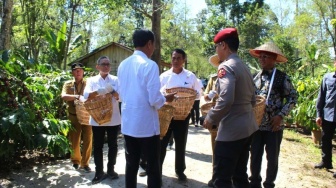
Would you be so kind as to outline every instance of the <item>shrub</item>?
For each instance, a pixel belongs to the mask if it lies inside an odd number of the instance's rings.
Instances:
[[[296,123],[310,131],[313,130],[317,130],[320,128],[316,125],[315,121],[316,117],[316,100],[318,95],[321,79],[322,81],[322,77],[321,75],[316,77],[296,78],[297,81],[294,81],[299,96],[298,99],[298,103],[291,113],[291,117],[293,117]]]
[[[24,59],[19,53],[14,52],[6,61],[0,60],[0,91],[2,108],[0,110],[0,160],[10,161],[15,154],[23,150],[47,150],[49,154],[56,156],[63,155],[70,151],[69,143],[66,136],[70,128],[70,122],[66,120],[65,107],[60,95],[64,80],[72,79],[70,75],[47,64],[36,64]]]

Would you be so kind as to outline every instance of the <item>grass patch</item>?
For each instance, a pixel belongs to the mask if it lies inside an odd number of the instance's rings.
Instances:
[[[321,161],[321,151],[319,147],[314,144],[312,139],[310,135],[303,134],[296,130],[289,130],[285,129],[284,132],[281,148],[279,164],[279,168],[283,171],[289,173],[284,176],[290,176],[290,179],[286,178],[288,184],[292,182],[295,187],[317,187],[321,188],[326,187],[331,187],[331,183],[335,181],[333,177],[332,178],[333,171],[328,171],[324,169],[315,169],[313,166]],[[333,155],[333,156],[335,160],[335,155]],[[280,187],[282,187],[280,182]],[[335,161],[334,164],[335,167]]]

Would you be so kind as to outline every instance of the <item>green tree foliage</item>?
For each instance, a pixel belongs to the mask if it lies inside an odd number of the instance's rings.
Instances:
[[[121,7],[117,10],[110,10],[106,12],[107,14],[105,17],[95,24],[97,29],[93,34],[94,38],[93,39],[96,43],[92,45],[92,49],[102,46],[111,42],[117,42],[128,47],[133,48],[132,37],[132,33],[136,27],[136,22],[132,19],[132,13],[130,8],[126,6],[127,7]]]
[[[38,59],[42,49],[42,45],[41,40],[43,32],[43,28],[47,27],[47,20],[44,16],[49,12],[50,1],[37,0],[38,1],[32,0],[20,0],[14,4],[13,19],[13,40],[14,48],[19,49],[25,51],[25,55],[28,60],[28,57],[31,61],[35,61]]]
[[[50,47],[48,48],[47,52],[49,52],[49,62],[53,62],[53,64],[58,66],[59,69],[61,69],[61,64],[67,56],[71,55],[74,51],[84,43],[87,42],[81,37],[83,36],[79,35],[73,39],[73,40],[69,45],[69,50],[66,50],[67,41],[66,38],[67,38],[66,33],[66,23],[64,22],[61,28],[56,35],[51,29],[47,29],[45,32],[44,37]]]
[[[313,9],[318,16],[320,20],[320,28],[321,40],[324,40],[327,35],[329,37],[328,38],[332,45],[334,52],[335,55],[336,53],[336,28],[332,26],[331,20],[335,18],[336,16],[336,8],[335,10],[336,5],[336,1],[334,0],[312,0],[313,3],[312,6]]]

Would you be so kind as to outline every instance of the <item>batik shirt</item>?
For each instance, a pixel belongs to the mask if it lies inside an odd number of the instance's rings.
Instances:
[[[297,93],[291,82],[289,76],[282,72],[277,69],[275,74],[272,88],[270,88],[270,83],[274,69],[271,70],[259,72],[254,78],[256,89],[256,94],[262,96],[266,99],[268,94],[269,88],[271,90],[267,103],[264,116],[261,124],[258,130],[265,131],[273,131],[270,123],[271,118],[277,115],[279,115],[283,118],[289,114],[290,110],[294,107],[297,102]],[[284,128],[282,125],[282,129]]]

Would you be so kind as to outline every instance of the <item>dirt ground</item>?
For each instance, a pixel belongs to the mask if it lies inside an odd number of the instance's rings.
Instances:
[[[89,173],[79,170],[74,170],[69,160],[57,160],[47,165],[37,165],[32,168],[13,172],[5,177],[0,177],[0,185],[5,188],[15,187],[38,188],[64,187],[81,188],[89,187],[96,188],[107,188],[111,187],[115,188],[124,187],[125,175],[125,161],[123,143],[123,138],[118,139],[119,147],[117,162],[115,169],[119,175],[119,179],[115,180],[106,179],[98,184],[92,186],[91,181],[94,176],[94,172]],[[167,152],[166,159],[163,168],[163,188],[183,188],[187,187],[196,188],[200,188],[207,187],[208,180],[210,180],[212,171],[211,164],[211,154],[210,135],[208,131],[199,127],[197,128],[190,125],[188,139],[187,143],[186,158],[187,167],[185,173],[189,179],[185,182],[179,182],[175,176],[174,169],[174,149]],[[295,140],[291,139],[287,139],[285,134],[283,141],[280,157],[280,161],[278,177],[275,183],[277,188],[306,188],[310,187],[325,188],[336,188],[336,179],[332,177],[333,171],[317,170],[311,170],[313,165],[317,161],[303,155],[308,151],[303,151],[305,148],[295,148]],[[146,187],[146,177],[138,177],[138,188]],[[293,161],[293,156],[297,157],[297,151],[301,151],[300,157],[302,157],[303,163]],[[263,180],[265,175],[265,164],[264,162],[262,172]],[[94,169],[93,157],[91,158],[90,167]],[[107,146],[106,144],[104,156],[107,156],[106,150]],[[309,171],[309,173],[302,173],[305,171]],[[318,176],[315,174],[325,174]],[[288,147],[289,144],[294,146]],[[335,161],[333,166],[336,167]]]

